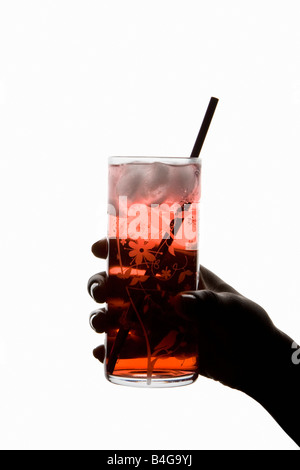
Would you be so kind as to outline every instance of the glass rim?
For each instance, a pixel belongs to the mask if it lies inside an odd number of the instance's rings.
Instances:
[[[199,157],[197,158],[185,157],[163,156],[108,156],[108,164],[113,165],[113,164],[128,163],[151,163],[153,162],[172,163],[173,165],[185,163],[186,164],[190,163],[191,164],[197,164],[195,163],[201,164],[203,160]]]

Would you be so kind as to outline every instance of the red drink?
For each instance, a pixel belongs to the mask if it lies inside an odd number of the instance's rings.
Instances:
[[[175,313],[174,298],[179,292],[197,289],[199,264],[198,257],[198,205],[200,197],[200,161],[196,159],[154,158],[127,159],[121,158],[111,158],[109,169],[109,244],[108,313],[110,320],[110,328],[107,334],[106,349],[106,374],[109,381],[120,384],[144,386],[173,386],[191,383],[197,378],[197,340],[191,327]]]

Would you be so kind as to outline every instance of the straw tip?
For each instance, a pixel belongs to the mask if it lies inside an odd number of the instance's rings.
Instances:
[[[198,158],[208,130],[215,111],[217,105],[219,100],[215,97],[211,97],[208,107],[201,126],[195,143],[192,152],[190,156],[192,158]]]

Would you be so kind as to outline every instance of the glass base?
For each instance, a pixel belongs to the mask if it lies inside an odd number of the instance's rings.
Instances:
[[[150,388],[162,388],[175,387],[187,385],[191,384],[197,380],[198,374],[193,372],[191,372],[184,374],[178,375],[178,371],[168,371],[168,373],[162,371],[161,373],[157,372],[148,378],[147,373],[143,372],[135,371],[126,371],[126,374],[122,375],[121,371],[117,372],[121,375],[107,375],[107,379],[112,383],[119,385],[129,386],[133,387]]]

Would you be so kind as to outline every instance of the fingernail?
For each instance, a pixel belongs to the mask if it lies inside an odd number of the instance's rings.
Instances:
[[[89,323],[91,327],[95,332],[96,330],[96,329],[94,325],[93,324],[93,320],[98,313],[98,311],[96,310],[92,312],[91,313],[89,317]]]
[[[90,286],[90,294],[95,301],[94,289],[98,288],[99,287],[99,283],[95,282]]]
[[[193,302],[197,299],[196,298],[193,294],[190,294],[186,293],[188,294],[182,293],[184,294],[180,294],[180,297],[186,301],[189,302]]]

